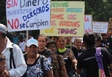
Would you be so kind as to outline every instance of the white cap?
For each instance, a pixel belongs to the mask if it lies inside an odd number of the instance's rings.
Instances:
[[[28,47],[32,45],[34,45],[38,47],[38,41],[36,39],[32,38],[28,40],[26,44]]]
[[[4,25],[0,23],[0,32],[6,34],[7,34],[7,27]]]

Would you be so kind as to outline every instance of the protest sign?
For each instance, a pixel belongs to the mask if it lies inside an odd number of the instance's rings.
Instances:
[[[34,30],[45,29],[50,27],[50,0],[6,0],[6,9],[7,21],[8,31],[10,32],[17,31],[30,30]]]
[[[109,18],[108,27],[108,31],[112,32],[112,18]]]
[[[92,24],[92,15],[85,15],[84,18],[85,22],[83,23],[85,23],[84,28],[84,33],[91,33],[89,34],[93,33]]]
[[[93,32],[96,33],[107,33],[108,27],[108,22],[93,22]]]
[[[43,30],[40,31],[41,34],[44,34],[48,36],[83,36],[84,32],[84,11],[85,5],[83,1],[55,1],[51,2],[51,27],[49,29]]]

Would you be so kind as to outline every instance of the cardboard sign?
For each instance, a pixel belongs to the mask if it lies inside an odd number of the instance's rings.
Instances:
[[[51,2],[51,27],[49,29],[43,30],[40,31],[41,34],[44,34],[48,36],[83,36],[84,32],[84,13],[85,3],[82,1],[55,1]]]
[[[50,0],[6,0],[6,9],[7,21],[8,31],[10,32],[17,31],[30,30],[34,30],[45,29],[50,27]]]
[[[108,22],[93,22],[93,32],[96,33],[107,33],[108,27]]]
[[[86,33],[91,33],[89,34],[93,33],[92,22],[92,15],[85,15],[84,20],[85,20],[84,31]]]

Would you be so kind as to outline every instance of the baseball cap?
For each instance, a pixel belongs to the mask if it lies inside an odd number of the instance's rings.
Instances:
[[[36,39],[32,38],[28,40],[26,44],[28,47],[32,45],[34,45],[38,47],[38,41]]]
[[[4,25],[0,23],[0,32],[6,34],[7,34],[7,27]]]

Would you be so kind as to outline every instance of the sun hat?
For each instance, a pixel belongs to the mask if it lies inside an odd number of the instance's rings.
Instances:
[[[0,23],[0,32],[6,34],[7,34],[7,27],[3,24]]]

